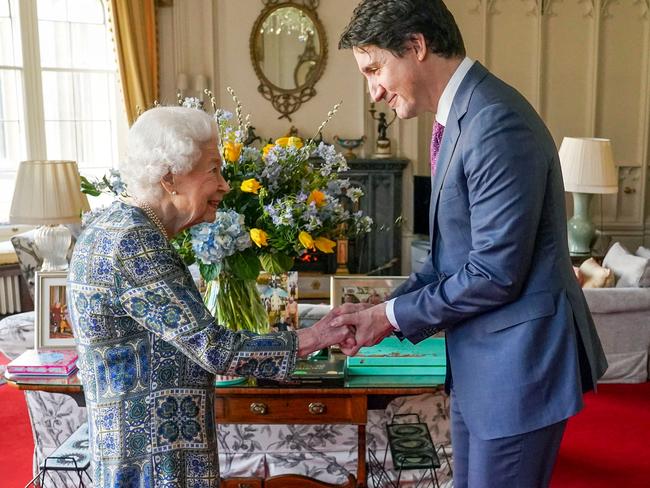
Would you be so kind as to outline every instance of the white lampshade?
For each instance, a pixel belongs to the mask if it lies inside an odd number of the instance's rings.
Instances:
[[[34,241],[43,258],[42,271],[64,270],[68,268],[66,254],[71,242],[70,230],[60,224],[77,223],[81,221],[81,213],[90,210],[87,199],[80,189],[80,176],[75,161],[23,161],[19,166],[10,213],[10,223],[41,224],[34,234]]]
[[[80,176],[77,168],[77,164],[73,161],[22,161],[19,166],[9,218],[11,223],[32,224],[56,224],[77,223],[81,221],[81,213],[90,210],[86,196],[80,190]]]
[[[618,180],[610,139],[565,137],[562,142],[559,153],[564,184],[567,192],[589,193],[591,194],[618,193]]]

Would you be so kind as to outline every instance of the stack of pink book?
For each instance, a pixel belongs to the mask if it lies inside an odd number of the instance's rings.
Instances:
[[[7,365],[7,372],[13,375],[65,376],[66,376],[77,370],[76,362],[78,357],[76,350],[70,349],[32,349],[26,351]]]

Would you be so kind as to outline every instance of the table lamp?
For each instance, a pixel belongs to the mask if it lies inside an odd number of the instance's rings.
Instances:
[[[22,161],[18,169],[9,219],[11,223],[30,224],[40,224],[35,233],[34,240],[43,258],[42,271],[66,270],[68,266],[66,256],[71,240],[71,234],[68,228],[59,224],[77,223],[81,221],[81,213],[90,210],[86,197],[80,190],[80,176],[75,161]]]
[[[562,142],[559,151],[562,173],[564,181],[565,191],[573,193],[574,215],[568,222],[568,238],[570,254],[574,256],[588,256],[595,236],[595,227],[591,221],[589,212],[592,194],[618,193],[618,179],[612,152],[610,139],[565,137]]]

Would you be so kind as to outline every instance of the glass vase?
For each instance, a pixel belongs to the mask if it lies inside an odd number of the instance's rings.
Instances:
[[[204,297],[204,303],[217,320],[219,324],[232,330],[245,330],[260,334],[269,333],[269,322],[267,312],[262,302],[255,280],[242,279],[229,273],[221,272],[217,279],[207,282]]]

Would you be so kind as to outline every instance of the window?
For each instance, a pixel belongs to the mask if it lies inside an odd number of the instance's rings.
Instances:
[[[86,176],[100,176],[116,165],[123,146],[127,129],[127,123],[119,88],[119,79],[113,41],[109,28],[107,12],[102,0],[0,0],[0,222],[7,222],[17,167],[20,161],[26,159],[69,159],[77,161],[81,173]]]

